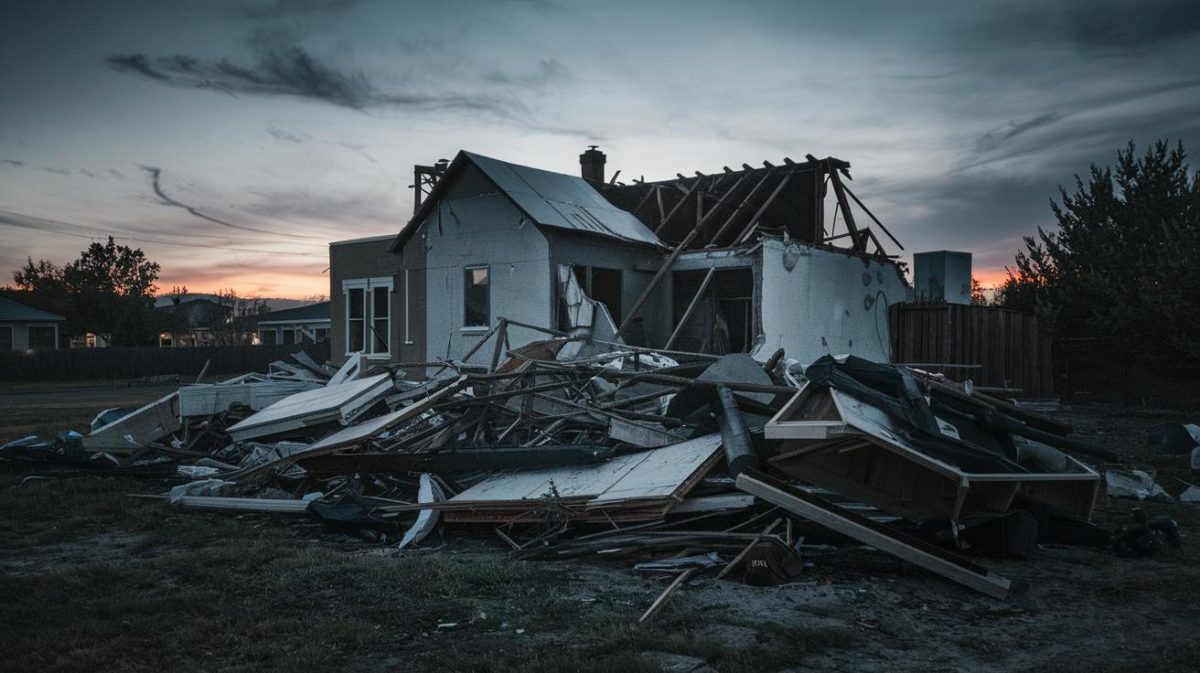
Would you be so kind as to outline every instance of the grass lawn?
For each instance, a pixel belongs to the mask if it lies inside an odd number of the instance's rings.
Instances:
[[[775,624],[749,626],[726,607],[694,604],[686,591],[676,596],[652,624],[638,627],[635,620],[666,584],[630,575],[627,564],[603,568],[592,564],[512,561],[485,531],[465,535],[440,549],[397,552],[329,531],[306,518],[179,511],[159,501],[130,498],[127,493],[162,493],[170,483],[93,477],[25,481],[12,474],[0,476],[0,642],[6,670],[51,673],[61,671],[508,671],[658,671],[689,656],[725,671],[773,671],[803,662],[810,654],[851,644],[854,632],[829,625]],[[170,392],[171,387],[35,386],[6,392],[0,443],[33,432],[50,438],[60,429],[82,429],[104,407],[138,405]],[[749,632],[740,642],[704,636],[714,623]]]
[[[9,472],[0,478],[0,671],[61,672],[322,671],[547,672],[719,671],[723,673],[806,671],[1015,671],[1046,672],[1195,671],[1200,652],[1194,626],[1200,623],[1200,507],[1106,499],[1097,506],[1098,522],[1119,529],[1136,506],[1177,519],[1184,538],[1183,554],[1160,559],[1123,559],[1104,551],[1046,545],[1028,560],[983,561],[1013,582],[1013,591],[1003,602],[985,597],[873,551],[853,547],[811,557],[812,568],[791,584],[761,588],[744,586],[735,574],[718,582],[708,574],[682,588],[649,625],[635,622],[667,583],[630,572],[633,560],[533,562],[513,560],[490,529],[443,525],[419,550],[396,551],[333,531],[303,516],[216,513],[174,509],[161,501],[127,497],[131,493],[163,493],[172,483],[95,477],[25,480]],[[0,443],[34,432],[49,438],[62,429],[83,429],[100,408],[141,405],[174,390],[173,386],[44,384],[0,388]],[[1186,457],[1157,454],[1144,447],[1144,427],[1155,423],[1196,418],[1179,412],[1091,408],[1062,413],[1083,435],[1128,456],[1124,466],[1154,469],[1171,492],[1182,490],[1174,478],[1192,479]]]

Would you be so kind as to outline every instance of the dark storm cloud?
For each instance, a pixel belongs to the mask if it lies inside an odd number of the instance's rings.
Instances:
[[[190,248],[211,249],[238,252],[320,258],[327,258],[327,253],[314,253],[258,249],[250,249],[225,245],[202,243],[190,240],[167,240],[160,237],[148,236],[137,233],[78,224],[64,221],[39,217],[17,212],[0,210],[0,225],[87,239],[110,236],[122,240]]]
[[[397,220],[396,205],[392,194],[388,192],[358,192],[346,194],[321,193],[311,189],[297,188],[293,189],[255,189],[246,191],[253,199],[240,208],[245,211],[261,217],[276,219],[308,219],[326,222],[339,220],[360,221],[374,221],[394,226]]]
[[[263,0],[256,2],[242,2],[231,6],[232,11],[236,14],[249,18],[258,19],[270,19],[287,17],[299,14],[322,12],[340,12],[348,10],[360,4],[360,0]]]
[[[230,228],[247,231],[291,238],[310,239],[324,239],[324,237],[270,231],[233,223],[208,215],[189,205],[182,203],[167,195],[160,185],[161,169],[155,166],[139,166],[151,176],[152,188],[163,204],[182,209],[198,218]]]
[[[1108,52],[1114,56],[1124,53],[1133,57],[1200,36],[1200,16],[1194,0],[1153,0],[1146,2],[1123,2],[1115,0],[1076,0],[1068,3],[1031,3],[1020,5],[1001,3],[981,12],[964,27],[954,29],[964,46],[1027,47],[1040,45],[1061,44],[1086,52]]]
[[[976,142],[976,151],[980,153],[994,149],[1005,142],[1030,130],[1051,124],[1061,118],[1061,113],[1052,112],[1039,115],[1029,119],[1011,122],[1003,127],[986,133]]]
[[[531,87],[540,87],[567,76],[567,69],[556,59],[540,59],[537,69],[533,72],[521,73],[507,72],[498,70],[494,70],[484,75],[484,79],[490,83]]]
[[[263,50],[251,66],[239,65],[228,60],[206,61],[184,55],[161,56],[153,59],[141,53],[112,55],[105,59],[110,67],[119,72],[174,86],[218,91],[234,95],[284,96],[318,101],[362,111],[372,108],[389,107],[431,110],[453,109],[509,116],[509,104],[481,96],[427,93],[391,93],[380,90],[362,72],[340,69],[315,57],[302,47],[292,45]]]
[[[60,167],[48,166],[33,164],[22,160],[4,159],[0,159],[0,164],[6,164],[15,168],[20,168],[28,170],[64,176],[78,175],[95,179],[106,179],[86,169],[72,169]]]
[[[1145,51],[1180,40],[1200,36],[1200,15],[1195,0],[1168,0],[1156,2],[1119,2],[1109,1],[1080,3],[1067,10],[1066,19],[1068,34],[1076,44],[1085,49],[1110,49],[1136,51]]]
[[[378,160],[368,152],[366,145],[339,140],[321,140],[304,133],[289,132],[272,125],[266,129],[267,134],[276,139],[281,141],[298,145],[311,142],[339,147],[349,151],[361,157],[370,163],[378,165]]]

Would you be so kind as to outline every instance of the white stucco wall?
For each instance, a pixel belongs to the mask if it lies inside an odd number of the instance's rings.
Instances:
[[[541,326],[549,326],[552,303],[549,248],[546,238],[506,197],[498,193],[465,195],[458,199],[453,192],[439,203],[409,245],[415,244],[418,236],[426,247],[427,358],[460,358],[481,340],[488,329],[463,328],[464,267],[485,264],[489,266],[490,301],[489,318],[493,327],[499,317]],[[512,347],[548,337],[529,330],[513,327],[508,336]],[[479,363],[490,361],[492,350],[488,344],[470,360]]]
[[[781,240],[765,239],[763,243],[760,286],[762,299],[761,319],[764,343],[752,353],[757,359],[766,359],[779,347],[785,348],[786,356],[807,364],[824,354],[851,354],[885,363],[890,357],[887,305],[907,301],[910,290],[899,274],[895,265],[797,244],[784,244]]]

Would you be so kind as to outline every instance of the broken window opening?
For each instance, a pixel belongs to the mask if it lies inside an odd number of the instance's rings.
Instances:
[[[673,272],[673,326],[677,327],[693,302],[697,302],[673,347],[681,350],[720,355],[731,353],[747,353],[754,344],[753,270],[746,268],[715,270],[711,283],[700,297],[696,297],[707,274],[707,270]]]
[[[615,324],[621,324],[622,273],[620,269],[574,265],[570,265],[571,272],[583,294],[592,300],[603,304]],[[561,278],[560,283],[556,285],[558,316],[557,323],[560,330],[568,331],[572,328],[591,325],[572,325],[568,303],[568,299],[564,296]]]
[[[464,290],[463,294],[464,310],[464,327],[487,327],[490,323],[490,305],[489,266],[469,266],[464,268]]]
[[[373,294],[372,317],[373,353],[389,353],[390,312],[389,309],[390,287],[375,287],[371,289]]]

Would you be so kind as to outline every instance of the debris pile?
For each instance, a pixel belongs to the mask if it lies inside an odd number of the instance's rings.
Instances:
[[[778,353],[764,365],[747,356],[662,352],[562,335],[507,351],[499,337],[489,366],[447,361],[378,366],[357,355],[336,371],[297,353],[295,364],[276,362],[267,374],[249,374],[214,384],[193,384],[136,410],[109,410],[98,415],[89,434],[65,433],[51,443],[30,436],[0,448],[0,461],[37,474],[109,473],[178,478],[162,498],[180,507],[306,515],[373,542],[414,548],[443,525],[489,529],[522,558],[598,557],[631,561],[635,571],[674,574],[677,578],[642,618],[648,620],[687,579],[712,569],[720,579],[738,571],[755,586],[783,582],[803,572],[809,554],[849,538],[993,597],[1005,597],[1010,583],[979,564],[975,556],[1027,557],[1040,542],[1093,545],[1143,555],[1174,544],[1172,522],[1144,517],[1118,539],[1089,523],[1103,478],[1082,459],[1114,460],[1115,455],[1074,438],[1069,427],[935,374],[848,357],[823,357],[805,368]]]

